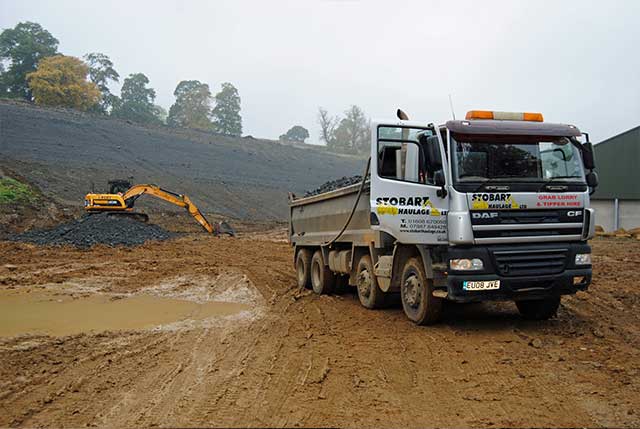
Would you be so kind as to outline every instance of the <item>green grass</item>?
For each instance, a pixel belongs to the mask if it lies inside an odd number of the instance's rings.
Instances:
[[[0,204],[25,203],[37,201],[38,196],[33,189],[29,186],[14,179],[4,177],[6,178],[0,178]]]

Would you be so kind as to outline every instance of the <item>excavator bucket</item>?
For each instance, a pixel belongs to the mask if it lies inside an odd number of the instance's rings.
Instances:
[[[214,234],[217,236],[224,234],[226,234],[232,237],[236,237],[236,233],[234,229],[225,221],[220,221],[215,224]]]

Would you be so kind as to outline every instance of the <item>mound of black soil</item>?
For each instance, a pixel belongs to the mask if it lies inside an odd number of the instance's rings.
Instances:
[[[352,185],[362,183],[362,175],[357,175],[355,176],[347,177],[343,177],[339,179],[335,180],[328,181],[323,184],[319,187],[315,189],[310,191],[306,191],[304,197],[314,196],[320,194],[345,187]]]
[[[125,216],[102,214],[94,214],[59,225],[52,229],[34,230],[11,236],[8,240],[29,242],[41,245],[71,245],[81,248],[87,248],[99,244],[111,246],[137,246],[151,240],[166,240],[176,235],[164,229],[157,225],[144,223]]]

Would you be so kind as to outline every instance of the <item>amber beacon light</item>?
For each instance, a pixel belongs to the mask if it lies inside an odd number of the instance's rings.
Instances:
[[[541,113],[525,112],[503,112],[495,111],[477,110],[473,110],[466,113],[466,120],[475,120],[479,119],[490,120],[509,120],[520,121],[543,122],[543,116]]]

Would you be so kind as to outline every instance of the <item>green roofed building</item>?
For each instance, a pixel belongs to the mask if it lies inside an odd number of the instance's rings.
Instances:
[[[596,224],[601,226],[607,231],[612,231],[619,228],[630,229],[640,227],[640,126],[634,128],[605,140],[594,146],[595,152],[596,171],[599,177],[599,185],[596,191],[591,197],[592,205],[596,210]]]

